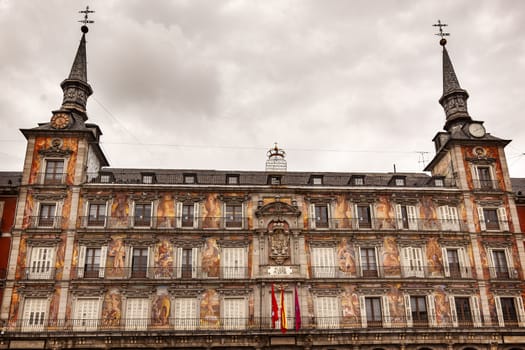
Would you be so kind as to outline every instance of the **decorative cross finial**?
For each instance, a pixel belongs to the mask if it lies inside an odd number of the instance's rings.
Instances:
[[[441,23],[441,22],[439,19],[437,24],[433,24],[434,27],[439,27],[439,33],[434,34],[441,37],[440,44],[440,45],[445,46],[447,42],[445,38],[443,37],[451,35],[449,34],[451,33],[443,32],[443,27],[449,26],[447,24]]]
[[[88,15],[91,13],[94,13],[95,11],[89,9],[89,6],[86,6],[86,9],[84,10],[79,11],[79,13],[83,13],[84,15],[84,19],[77,21],[84,24],[83,25],[81,28],[81,29],[83,33],[87,33],[88,31],[87,23],[88,24],[94,23],[94,21],[88,19]]]

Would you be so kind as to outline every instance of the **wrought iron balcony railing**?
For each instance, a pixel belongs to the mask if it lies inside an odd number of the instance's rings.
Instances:
[[[102,278],[109,279],[197,279],[206,278],[229,279],[242,279],[249,278],[249,271],[248,267],[236,267],[228,266],[212,267],[208,268],[199,266],[198,267],[188,266],[174,267],[176,266],[156,267],[137,266],[129,267],[106,267],[102,268],[97,265],[86,265],[82,268],[76,267],[72,269],[72,278],[77,279],[98,279]]]
[[[132,228],[142,229],[143,228],[166,229],[238,229],[247,228],[247,217],[205,217],[165,216],[124,216],[120,217],[112,216],[83,216],[78,219],[80,227],[89,229],[90,228],[97,229],[102,227],[111,229]]]
[[[40,229],[59,229],[61,228],[62,218],[61,216],[30,216],[29,219],[28,226],[29,228]]]
[[[473,278],[471,267],[449,265],[448,268],[442,265],[430,266],[425,266],[421,265],[415,266],[394,266],[378,265],[374,266],[366,265],[349,265],[343,262],[338,266],[311,266],[311,277],[316,278],[405,278]]]
[[[22,270],[21,279],[26,280],[54,280],[56,275],[56,271],[55,267],[40,265],[38,266],[28,267]]]
[[[481,180],[477,179],[479,180],[474,180],[473,183],[475,189],[491,191],[495,191],[500,190],[500,186],[498,181],[492,180]]]
[[[67,174],[63,173],[37,173],[35,178],[34,183],[44,185],[62,185],[66,184]]]
[[[206,316],[199,318],[180,318],[176,317],[162,318],[118,318],[114,316],[99,318],[73,319],[59,321],[46,319],[43,314],[39,317],[10,321],[5,328],[5,332],[15,333],[20,332],[98,332],[105,331],[112,332],[116,331],[123,332],[152,331],[159,332],[168,331],[172,333],[202,332],[206,333],[210,332],[247,331],[277,333],[281,331],[281,325],[278,320],[273,328],[270,317],[228,317]],[[385,316],[378,318],[364,316],[302,317],[301,322],[297,323],[295,317],[287,317],[287,332],[309,332],[315,330],[335,330],[342,331],[347,330],[356,331],[368,329],[394,329],[398,328],[439,329],[457,328],[466,329],[480,328],[484,327],[480,320],[475,320],[473,316],[465,315],[462,320],[455,317],[439,318],[433,315],[420,315],[417,319],[400,316]],[[524,326],[516,317],[504,317],[505,328],[516,328]],[[497,320],[492,320],[492,327],[499,327]]]
[[[309,223],[309,228],[316,230],[336,229],[349,230],[399,230],[430,231],[467,231],[467,222],[462,220],[419,219],[393,218],[373,218],[369,219],[347,218],[332,218],[325,220],[316,220]]]

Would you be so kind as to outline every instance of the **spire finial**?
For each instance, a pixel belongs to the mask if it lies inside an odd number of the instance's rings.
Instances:
[[[87,24],[95,23],[94,22],[94,21],[88,19],[88,15],[91,13],[94,13],[95,11],[89,9],[89,6],[86,6],[86,9],[84,10],[79,11],[79,13],[83,13],[84,14],[84,18],[83,19],[78,21],[78,22],[83,23],[81,30],[83,33],[87,33],[89,29],[88,28]]]
[[[437,24],[433,24],[434,27],[439,27],[439,33],[434,34],[441,37],[440,44],[441,46],[445,46],[447,42],[447,40],[443,37],[447,36],[450,36],[450,33],[444,32],[443,31],[443,27],[445,27],[449,25],[444,23],[443,23],[438,19]]]

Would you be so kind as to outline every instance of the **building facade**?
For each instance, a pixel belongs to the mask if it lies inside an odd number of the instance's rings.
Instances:
[[[284,152],[276,146],[269,151],[266,171],[111,169],[100,147],[101,129],[87,120],[86,103],[92,91],[86,77],[86,26],[68,78],[61,83],[64,95],[61,107],[52,113],[50,121],[22,131],[28,143],[21,179],[4,292],[0,312],[2,327],[0,348],[78,348],[292,349],[415,350],[525,349],[525,313],[523,304],[525,251],[504,150],[509,141],[488,134],[480,121],[473,120],[467,110],[468,93],[460,86],[443,40],[443,95],[440,100],[446,115],[444,129],[434,137],[436,154],[423,173],[318,173],[287,171]]]

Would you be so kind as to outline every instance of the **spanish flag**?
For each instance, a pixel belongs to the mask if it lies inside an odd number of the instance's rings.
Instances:
[[[279,317],[279,310],[275,294],[274,290],[274,286],[272,283],[271,290],[271,299],[272,305],[271,314],[272,328],[275,328],[275,323],[278,321]]]
[[[281,331],[283,334],[286,333],[287,329],[287,318],[286,314],[285,297],[284,290],[285,289],[281,288],[281,308],[280,312],[281,324]]]

